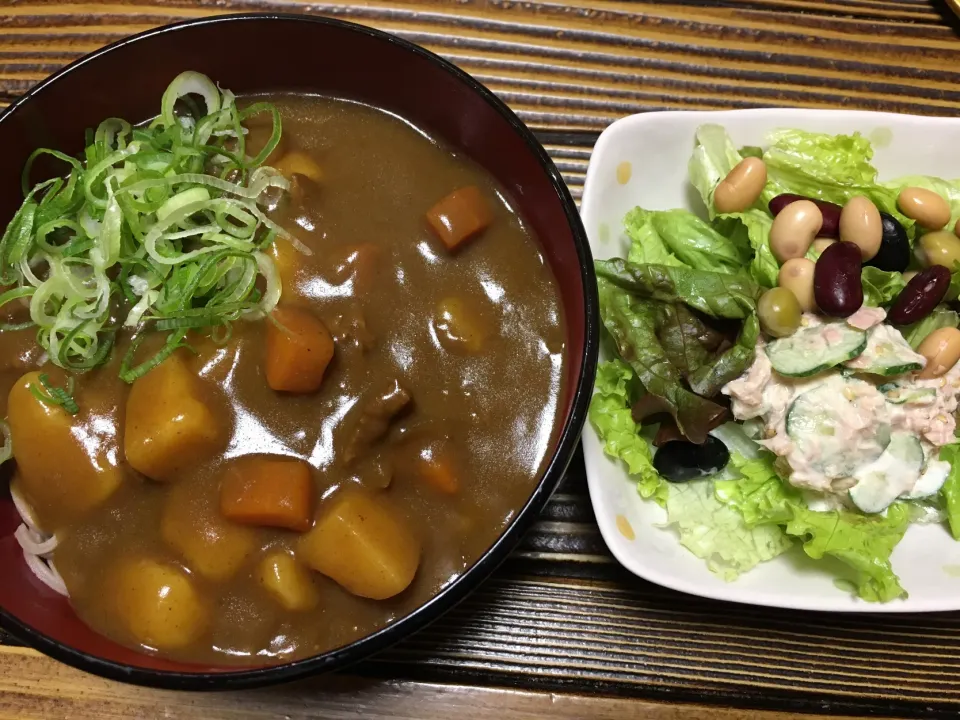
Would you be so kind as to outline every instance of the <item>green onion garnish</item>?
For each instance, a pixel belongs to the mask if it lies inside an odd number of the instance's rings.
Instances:
[[[31,383],[29,387],[32,394],[39,400],[50,405],[60,406],[71,415],[75,415],[79,412],[79,408],[73,396],[74,388],[74,379],[69,377],[65,388],[54,386],[45,372],[38,376],[42,389]]]
[[[81,372],[108,361],[119,324],[133,332],[169,332],[165,346],[153,357],[132,367],[132,352],[122,365],[121,377],[129,382],[150,370],[183,343],[187,329],[206,328],[218,338],[228,337],[232,321],[264,318],[276,305],[281,293],[279,276],[270,257],[264,253],[277,235],[287,238],[304,253],[310,252],[264,215],[257,202],[267,188],[288,189],[287,179],[262,163],[277,146],[281,134],[280,115],[271,104],[259,102],[239,111],[232,93],[218,88],[207,76],[186,71],[173,80],[162,97],[160,115],[144,126],[134,127],[122,119],[106,119],[89,137],[81,161],[49,148],[35,150],[23,171],[24,201],[0,238],[0,283],[13,287],[0,294],[0,306],[17,299],[30,299],[30,322],[0,325],[0,331],[36,326],[38,342],[57,366]],[[255,157],[248,156],[241,122],[258,113],[270,116],[273,124],[269,141]],[[68,175],[29,186],[29,174],[35,160],[44,155],[66,164]]]

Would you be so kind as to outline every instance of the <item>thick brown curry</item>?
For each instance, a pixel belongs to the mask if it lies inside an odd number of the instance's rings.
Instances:
[[[307,248],[309,256],[281,237],[270,250],[282,278],[283,294],[272,319],[234,323],[229,341],[191,333],[190,344],[129,386],[117,378],[126,339],[120,338],[109,364],[75,377],[76,416],[38,400],[29,387],[41,367],[59,385],[67,374],[44,359],[30,329],[0,336],[0,393],[13,437],[16,466],[11,488],[31,507],[37,525],[60,540],[52,557],[76,611],[91,627],[120,643],[195,663],[262,664],[300,658],[348,643],[404,616],[464,572],[491,544],[528,497],[542,471],[555,433],[564,377],[564,322],[556,283],[533,235],[486,172],[399,118],[359,104],[324,97],[271,96],[283,119],[283,141],[267,162],[291,180],[291,190],[273,199],[270,216]],[[255,145],[264,129],[250,124],[248,142]]]

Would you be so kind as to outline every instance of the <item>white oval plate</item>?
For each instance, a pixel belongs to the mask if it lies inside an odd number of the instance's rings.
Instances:
[[[688,181],[687,165],[694,146],[694,132],[699,125],[710,122],[725,126],[736,146],[763,145],[768,132],[782,127],[834,133],[860,132],[872,141],[875,151],[874,162],[883,180],[913,173],[952,178],[960,176],[960,119],[923,117],[856,111],[764,109],[716,112],[660,112],[634,115],[615,122],[602,133],[590,158],[582,203],[582,218],[596,259],[624,256],[630,243],[622,230],[622,217],[637,204],[649,209],[685,208],[704,214],[702,202]],[[928,612],[960,609],[960,546],[942,526],[912,526],[893,553],[892,563],[910,597],[884,604],[867,603],[836,587],[822,560],[814,563],[797,548],[748,572],[730,584],[708,571],[706,563],[681,546],[675,532],[661,527],[667,514],[652,501],[642,501],[621,463],[606,456],[589,422],[582,435],[590,495],[603,538],[618,561],[641,578],[673,589],[705,597],[758,605],[811,610],[858,612]],[[625,534],[618,526],[618,515],[630,525]]]

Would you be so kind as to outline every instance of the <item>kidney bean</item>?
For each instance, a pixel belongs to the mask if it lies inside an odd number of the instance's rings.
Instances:
[[[778,215],[786,206],[799,200],[811,200],[820,210],[824,219],[819,233],[819,237],[827,237],[836,239],[840,237],[839,229],[842,207],[830,202],[794,194],[782,194],[773,198],[769,203],[769,209],[774,216]]]
[[[902,272],[908,266],[910,259],[910,246],[906,231],[896,218],[888,213],[881,211],[880,215],[883,230],[880,247],[876,255],[865,264],[872,266],[885,271],[896,272]]]
[[[847,242],[838,242],[825,249],[816,262],[814,273],[814,294],[816,302],[822,312],[828,315],[838,317],[847,317],[857,311],[863,303],[863,291],[861,281],[861,252],[857,245]]]
[[[923,270],[913,277],[899,295],[888,315],[889,322],[894,325],[907,325],[918,321],[930,314],[933,310],[943,299],[950,285],[951,273],[946,267],[936,265]]]

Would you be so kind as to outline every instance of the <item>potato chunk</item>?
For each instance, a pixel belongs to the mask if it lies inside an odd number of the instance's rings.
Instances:
[[[334,342],[324,323],[307,310],[290,307],[278,308],[273,311],[273,317],[280,326],[271,322],[267,326],[265,371],[268,383],[273,390],[297,393],[309,393],[318,390],[334,353]]]
[[[155,480],[164,481],[173,479],[182,470],[192,467],[213,455],[222,447],[224,440],[222,425],[200,396],[198,380],[180,355],[176,353],[133,383],[127,403],[124,445],[127,460],[134,469]]]
[[[460,355],[473,355],[483,351],[486,338],[490,333],[489,327],[475,303],[471,304],[458,297],[446,297],[438,304],[432,321],[434,334],[442,347],[449,352]]]
[[[273,168],[289,179],[295,174],[301,175],[316,183],[322,182],[323,177],[323,173],[320,167],[313,158],[304,152],[294,151],[286,154],[273,164]]]
[[[245,562],[257,549],[257,538],[255,532],[249,528],[232,523],[222,518],[217,509],[216,498],[205,494],[197,494],[191,484],[180,483],[172,486],[165,503],[161,520],[161,534],[165,542],[181,556],[189,569],[212,581],[224,581],[234,576]]]
[[[355,595],[375,599],[384,599],[397,595],[409,586],[415,575],[420,560],[420,543],[390,505],[367,492],[353,489],[342,492],[321,510],[313,528],[299,540],[297,555],[308,566],[328,576]]]
[[[264,589],[273,596],[282,607],[289,611],[306,611],[314,608],[319,604],[320,596],[315,582],[309,571],[299,564],[295,558],[286,552],[278,551],[265,556],[258,565],[256,575],[257,580]]]
[[[188,576],[178,567],[146,557],[125,557],[112,568],[106,594],[113,597],[118,617],[129,632],[141,644],[161,650],[181,648],[198,640],[207,628],[209,620],[208,608]]]
[[[60,407],[43,402],[34,395],[30,387],[42,388],[38,372],[29,372],[12,387],[8,397],[8,418],[18,470],[18,490],[35,512],[37,521],[43,529],[52,532],[75,520],[110,497],[122,482],[122,472],[119,466],[119,445],[115,427],[112,432],[101,431],[96,426],[84,422],[83,410],[76,416],[72,416]],[[51,378],[58,385],[60,380]]]

